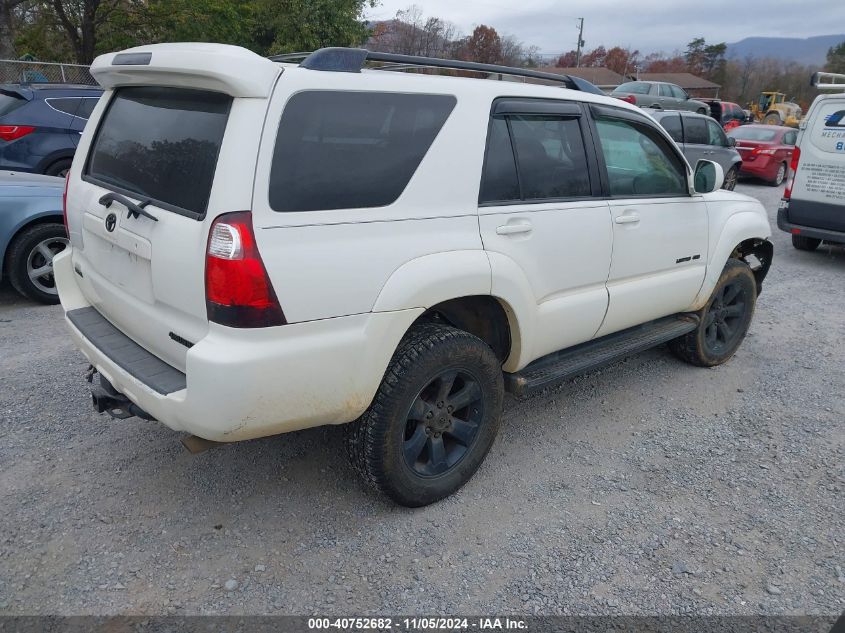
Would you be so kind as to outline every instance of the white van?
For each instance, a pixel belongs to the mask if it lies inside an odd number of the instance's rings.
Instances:
[[[813,85],[821,89],[841,90],[837,94],[823,94],[816,98],[801,126],[791,164],[792,175],[787,184],[778,214],[778,228],[791,234],[794,247],[800,250],[815,250],[822,241],[845,243],[845,74],[820,73],[813,76]]]

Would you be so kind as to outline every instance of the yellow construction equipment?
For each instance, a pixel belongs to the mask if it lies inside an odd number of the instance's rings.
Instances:
[[[775,125],[784,125],[797,128],[803,113],[800,106],[795,103],[787,101],[784,93],[769,91],[763,91],[756,103],[752,102],[750,108],[755,121]]]

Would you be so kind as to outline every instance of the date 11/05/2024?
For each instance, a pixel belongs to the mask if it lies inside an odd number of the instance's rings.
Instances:
[[[436,631],[474,630],[527,630],[527,622],[517,619],[492,617],[470,618],[419,617],[395,619],[389,618],[309,618],[307,624],[308,630],[361,630],[384,631],[396,630],[409,631],[425,630]]]

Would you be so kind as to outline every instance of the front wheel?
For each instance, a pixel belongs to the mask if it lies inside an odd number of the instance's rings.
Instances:
[[[750,268],[745,263],[735,259],[730,259],[725,267],[707,304],[699,313],[700,321],[698,327],[690,333],[670,342],[670,349],[683,360],[696,366],[711,367],[724,363],[732,357],[745,337],[752,319],[757,293],[756,281]]]
[[[815,251],[821,243],[821,239],[814,238],[798,235],[792,235],[792,243],[794,248],[805,251]]]
[[[366,481],[401,505],[412,507],[424,506],[450,495],[466,483],[479,467],[493,443],[499,426],[504,391],[501,364],[489,346],[472,334],[440,324],[422,324],[413,328],[403,339],[393,357],[371,406],[361,418],[346,427],[345,442],[352,465]]]
[[[737,183],[737,178],[738,176],[736,167],[731,167],[725,175],[724,182],[722,186],[722,189],[733,191]]]

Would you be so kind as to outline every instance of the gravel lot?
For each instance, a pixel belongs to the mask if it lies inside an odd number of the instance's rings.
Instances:
[[[394,507],[361,486],[344,458],[340,428],[323,428],[220,448],[193,457],[180,446],[178,433],[138,420],[113,421],[92,412],[83,374],[86,363],[67,338],[58,307],[36,306],[17,297],[6,284],[0,290],[0,614],[416,613],[669,614],[836,614],[845,609],[845,248],[823,246],[816,254],[794,251],[786,235],[774,229],[776,258],[748,338],[732,362],[713,370],[690,368],[659,348],[522,401],[507,400],[501,434],[477,476],[453,498],[421,510]],[[748,182],[737,189],[762,199],[774,225],[780,190]]]

